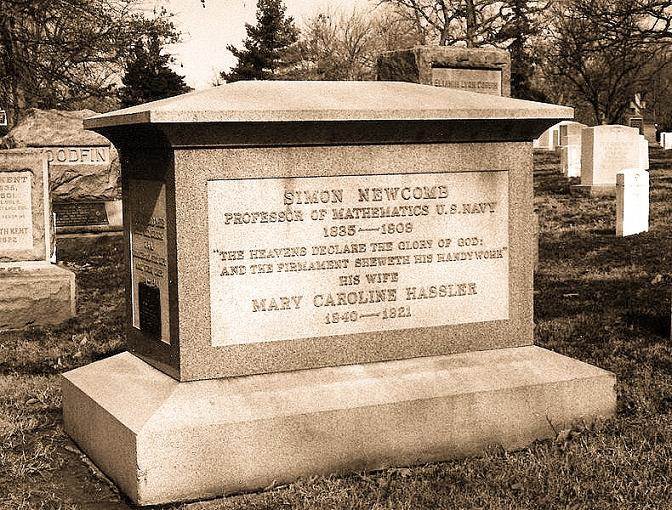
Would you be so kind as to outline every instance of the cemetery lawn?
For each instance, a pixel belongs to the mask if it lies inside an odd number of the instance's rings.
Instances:
[[[292,508],[425,509],[483,508],[487,509],[556,508],[566,509],[672,508],[672,343],[670,339],[670,292],[672,288],[672,159],[666,160],[660,151],[651,150],[651,231],[621,240],[614,237],[615,199],[570,197],[568,183],[560,176],[558,158],[548,153],[535,155],[535,200],[541,224],[540,265],[535,281],[536,344],[614,372],[618,378],[618,416],[605,422],[555,432],[555,440],[540,441],[523,450],[509,453],[495,448],[479,458],[369,473],[313,478],[251,494],[246,494],[205,502],[162,507],[171,510],[228,510]],[[109,238],[97,244],[59,243],[59,258],[77,274],[79,316],[62,325],[0,334],[0,509],[127,509],[130,505],[86,459],[63,433],[59,373],[123,351],[122,247],[119,238]]]

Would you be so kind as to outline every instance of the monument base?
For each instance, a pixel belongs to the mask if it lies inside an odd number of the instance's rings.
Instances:
[[[590,197],[611,196],[616,196],[616,186],[606,185],[585,185],[577,184],[570,186],[570,194],[578,196]]]
[[[0,264],[0,330],[21,328],[32,325],[39,325],[58,324],[74,316],[76,312],[75,307],[75,274],[71,271],[62,267],[46,262],[13,262]]]
[[[145,505],[206,498],[261,488],[313,475],[411,465],[478,454],[494,444],[509,449],[522,448],[539,438],[552,437],[575,422],[614,415],[616,403],[614,374],[535,346],[405,360],[180,383],[126,352],[65,373],[62,382],[65,430],[87,454],[135,503]]]

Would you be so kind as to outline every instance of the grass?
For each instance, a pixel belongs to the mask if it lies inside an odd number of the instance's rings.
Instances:
[[[672,162],[654,150],[651,174],[651,232],[622,239],[614,238],[615,200],[570,197],[568,183],[559,174],[556,156],[537,154],[535,165],[535,200],[540,220],[540,264],[535,283],[535,341],[539,345],[615,372],[618,378],[618,417],[589,426],[559,432],[555,441],[540,441],[523,450],[509,453],[495,448],[478,458],[376,472],[305,479],[286,486],[199,503],[165,506],[163,510],[320,509],[345,508],[368,509],[537,509],[672,509],[672,343],[670,339],[670,290],[672,286]],[[57,327],[37,328],[0,335],[0,509],[123,509],[129,505],[63,434],[57,374],[123,350],[121,277],[122,255],[119,243],[109,239],[95,246],[63,246],[59,257],[78,274],[79,317]]]

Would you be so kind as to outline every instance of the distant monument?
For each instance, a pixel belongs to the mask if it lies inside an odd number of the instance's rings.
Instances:
[[[503,96],[511,96],[511,61],[507,51],[498,49],[449,47],[445,46],[418,46],[410,49],[385,52],[377,58],[377,79],[383,81],[404,81],[494,95]]]
[[[318,474],[378,469],[479,454],[489,447],[519,448],[581,422],[615,414],[615,377],[611,373],[533,345],[533,198],[531,140],[549,126],[574,116],[569,108],[405,82],[239,82],[87,119],[84,124],[110,138],[123,155],[128,352],[67,372],[62,381],[65,430],[106,474],[136,503],[150,505],[256,489]]]
[[[73,272],[50,262],[53,251],[53,234],[51,222],[51,210],[48,189],[48,165],[45,155],[39,150],[0,150],[0,330],[21,328],[32,325],[57,324],[75,315],[75,276]]]
[[[630,103],[629,107],[624,116],[625,125],[638,129],[640,134],[643,135],[650,145],[654,145],[657,143],[656,136],[656,129],[655,118],[652,112],[648,107],[647,102],[642,99],[642,95],[638,93]]]
[[[3,140],[2,144],[9,148],[23,147],[38,148],[46,154],[49,163],[50,185],[57,234],[71,234],[113,232],[122,232],[121,191],[118,157],[116,151],[107,139],[98,134],[84,130],[82,123],[84,118],[97,114],[91,110],[71,111],[41,110],[31,109]]]

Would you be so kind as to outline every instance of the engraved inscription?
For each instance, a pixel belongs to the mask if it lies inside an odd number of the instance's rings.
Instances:
[[[501,79],[501,70],[464,69],[458,68],[432,68],[432,84],[435,86],[458,89],[494,95],[502,95]]]
[[[630,140],[625,139],[615,140],[605,140],[599,146],[595,148],[597,163],[593,171],[593,184],[603,183],[613,185],[615,184],[615,174],[626,168],[637,168],[640,166],[639,157],[639,147],[636,135],[631,137],[626,135]]]
[[[55,225],[59,227],[98,225],[109,225],[104,202],[74,202],[72,203],[57,203],[53,204],[53,210],[55,214]]]
[[[165,186],[163,182],[136,180],[129,180],[129,195],[132,293],[133,325],[145,333],[166,343],[170,343],[168,303],[169,282],[168,278]]]
[[[21,171],[17,172],[0,172],[0,252],[24,251],[33,249],[33,233],[32,200],[31,192],[32,188],[32,174],[28,171]]]
[[[43,149],[45,150],[49,164],[66,165],[91,164],[106,164],[110,162],[110,148],[106,146],[92,147],[52,147]]]
[[[509,319],[508,199],[508,172],[502,171],[419,174],[344,176],[339,177],[218,180],[208,181],[208,207],[212,344],[217,346],[501,320]]]

